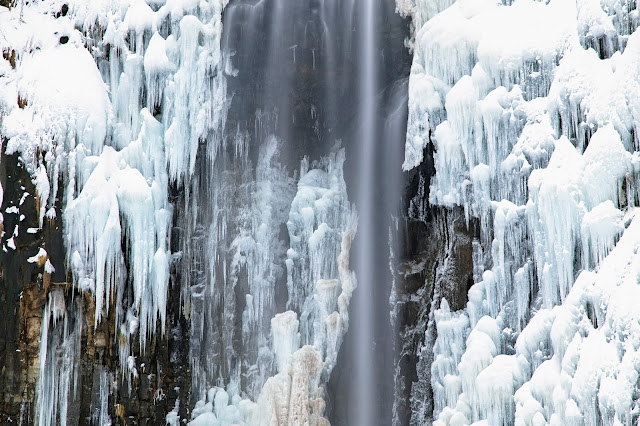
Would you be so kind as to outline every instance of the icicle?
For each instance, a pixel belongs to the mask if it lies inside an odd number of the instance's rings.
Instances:
[[[42,319],[40,353],[39,358],[40,370],[36,385],[36,416],[37,422],[40,426],[67,425],[67,414],[69,402],[75,400],[78,390],[78,378],[79,372],[76,367],[80,361],[80,352],[83,321],[81,317],[82,305],[78,299],[67,308],[64,294],[62,288],[55,288],[49,294]]]

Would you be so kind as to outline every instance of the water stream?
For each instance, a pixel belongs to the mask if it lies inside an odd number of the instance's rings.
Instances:
[[[376,186],[375,172],[384,174],[386,167],[376,169],[376,154],[378,150],[378,116],[379,104],[377,96],[379,81],[376,57],[379,53],[378,35],[376,31],[376,17],[378,8],[375,0],[361,0],[359,9],[361,13],[359,25],[358,52],[359,73],[360,77],[358,100],[359,120],[358,137],[358,160],[357,203],[359,210],[359,239],[356,249],[356,268],[359,286],[355,299],[357,316],[354,326],[354,334],[356,338],[355,365],[355,381],[357,385],[355,403],[355,426],[375,425],[376,389],[378,382],[375,377],[386,374],[375,362],[374,351],[383,349],[374,347],[375,307],[375,296],[380,290],[377,286],[384,284],[378,279],[375,254],[378,249],[375,234],[384,230],[376,227],[376,211],[380,206],[380,197],[384,189]]]

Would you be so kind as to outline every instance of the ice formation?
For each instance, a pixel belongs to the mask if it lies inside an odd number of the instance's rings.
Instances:
[[[182,261],[189,272],[192,250],[210,254],[204,281],[189,278],[171,285],[182,285],[182,307],[191,324],[193,391],[204,396],[193,411],[191,424],[323,424],[325,388],[348,323],[348,306],[356,281],[349,267],[349,252],[357,220],[347,195],[343,174],[344,150],[336,149],[318,161],[303,160],[298,171],[286,170],[279,162],[282,141],[270,134],[255,143],[261,145],[258,162],[252,166],[243,133],[224,139],[229,100],[226,72],[237,74],[221,47],[222,13],[227,1],[58,1],[32,2],[10,9],[0,8],[0,132],[6,154],[17,153],[35,183],[40,229],[46,220],[62,215],[69,272],[77,297],[69,299],[59,287],[50,290],[42,324],[36,421],[41,425],[66,424],[68,402],[77,397],[77,364],[83,322],[94,328],[114,314],[120,372],[100,371],[100,399],[95,401],[96,423],[110,424],[107,404],[117,381],[133,386],[142,367],[133,355],[134,338],[143,352],[154,332],[165,333],[171,262]],[[169,252],[174,205],[168,200],[171,187],[184,189],[184,203],[190,210],[182,253]],[[241,333],[245,353],[234,353],[233,323],[220,330],[210,322],[213,311],[232,322],[235,306],[242,306]],[[209,165],[198,179],[211,179],[207,194],[198,194],[193,183],[198,158]],[[40,265],[48,275],[55,271],[44,248],[28,261]],[[275,287],[286,281],[286,312],[277,312]],[[205,243],[199,247],[199,211],[209,212]],[[220,363],[208,341],[224,344],[225,361]],[[247,279],[245,300],[236,300],[236,285]],[[181,423],[176,410],[167,416],[167,423]],[[280,233],[285,226],[290,247],[283,246]],[[201,195],[208,198],[208,206],[197,206]],[[12,237],[2,249],[16,249]],[[236,172],[240,179],[229,184],[231,174]],[[64,2],[69,12],[59,16]]]
[[[68,398],[76,396],[79,392],[78,383],[79,372],[77,368],[80,358],[82,327],[80,300],[69,301],[69,308],[62,289],[57,288],[49,293],[47,302],[43,314],[41,334],[42,338],[39,357],[40,367],[37,384],[37,410],[36,414],[39,426],[66,425],[67,421]]]
[[[38,3],[3,12],[3,52],[13,52],[13,65],[3,59],[1,93],[2,133],[6,138],[6,154],[17,152],[36,184],[41,228],[45,216],[54,217],[61,209],[65,226],[67,258],[75,286],[93,299],[95,326],[112,309],[116,309],[116,323],[121,324],[120,363],[124,374],[131,375],[136,371],[130,365],[129,335],[137,331],[143,348],[148,336],[155,331],[157,321],[164,332],[169,274],[169,231],[172,211],[167,199],[169,173],[175,180],[193,169],[193,148],[180,154],[174,153],[176,140],[197,139],[207,128],[202,121],[225,115],[222,107],[216,112],[211,104],[206,111],[193,108],[194,117],[176,117],[186,106],[174,105],[168,100],[190,101],[188,90],[202,91],[183,76],[188,71],[200,76],[204,69],[220,62],[213,47],[219,43],[221,2],[200,5],[169,2],[154,12],[141,0],[130,5],[124,2],[68,3],[69,15],[55,20],[54,14],[62,8],[62,2]],[[38,400],[39,424],[56,422],[56,406],[64,407],[68,391],[48,392],[42,386],[53,386],[55,371],[46,373],[56,361],[46,357],[48,332],[60,334],[54,320],[51,329],[46,317],[43,321],[41,367],[42,396]],[[168,59],[163,38],[155,30],[163,19],[171,24],[162,31],[171,33],[172,49]],[[211,57],[200,55],[197,37],[201,32],[209,36]],[[183,91],[180,98],[167,96],[165,111],[159,116],[158,107],[165,89]],[[181,134],[172,121],[179,121],[202,132],[194,137]],[[194,16],[182,17],[198,8],[209,22],[202,24]],[[127,302],[124,297],[129,285],[134,297]],[[211,99],[225,105],[222,95]],[[104,38],[88,38],[104,31]],[[53,273],[50,261],[45,267],[46,272]],[[142,59],[147,44],[152,46]],[[142,92],[149,93],[148,99],[142,99]],[[60,421],[65,422],[64,413],[60,411]],[[59,192],[58,182],[66,182]],[[130,263],[125,268],[125,255]],[[31,34],[27,28],[38,29]],[[195,103],[205,109],[207,104]]]
[[[356,228],[356,218],[347,199],[343,175],[344,149],[332,154],[313,165],[305,158],[302,162],[296,192],[292,191],[292,179],[284,174],[277,161],[278,140],[270,137],[262,147],[262,161],[257,168],[257,191],[248,199],[251,212],[244,212],[251,218],[250,229],[242,229],[232,243],[233,252],[225,285],[237,285],[243,267],[248,269],[248,286],[250,290],[242,316],[242,337],[247,350],[238,367],[229,346],[222,349],[230,353],[228,366],[218,366],[212,358],[208,364],[196,364],[198,379],[197,388],[204,396],[193,411],[191,424],[252,424],[260,425],[322,423],[324,419],[325,393],[324,387],[336,362],[340,344],[348,326],[348,307],[355,284],[355,277],[349,267],[349,251]],[[274,314],[276,270],[275,255],[285,254],[287,293],[287,311]],[[231,373],[231,381],[227,389],[207,387],[206,374],[227,367]],[[272,222],[286,223],[291,246],[285,249],[276,237],[277,226]],[[239,390],[240,374],[244,369],[255,377],[245,391]],[[203,321],[194,327],[198,330],[204,328],[206,318],[198,309],[210,309],[206,305],[201,308],[195,306],[192,321]],[[199,341],[191,343],[194,356],[201,352],[210,353],[205,344]],[[225,326],[221,338],[230,342],[233,337],[233,329]],[[225,289],[223,297],[230,303],[239,303]],[[219,401],[215,395],[222,392],[227,396]],[[262,258],[273,263],[260,262],[256,260]]]
[[[423,422],[432,419],[436,425],[487,424],[524,425],[635,424],[639,416],[637,389],[638,374],[636,333],[637,315],[629,308],[636,292],[638,176],[638,65],[640,40],[637,11],[626,2],[553,0],[546,2],[519,0],[505,2],[459,0],[433,17],[428,14],[433,2],[398,2],[400,8],[418,15],[410,84],[409,118],[404,167],[406,171],[420,164],[426,144],[433,143],[436,173],[430,188],[430,202],[447,207],[462,205],[467,215],[479,218],[481,227],[473,265],[486,267],[469,291],[466,309],[452,313],[446,299],[438,300],[431,318],[438,332],[434,347],[423,347],[423,358],[432,349],[431,378],[434,412],[424,414]]]

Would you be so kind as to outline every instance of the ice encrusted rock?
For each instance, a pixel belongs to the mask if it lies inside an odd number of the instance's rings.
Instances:
[[[226,116],[226,86],[222,72],[212,83],[206,73],[222,63],[220,55],[221,15],[225,1],[197,2],[168,1],[153,10],[145,1],[66,1],[67,15],[56,18],[64,2],[30,2],[18,8],[4,9],[0,12],[1,50],[12,53],[12,62],[0,59],[0,132],[7,145],[0,147],[8,154],[16,153],[32,176],[38,193],[40,227],[45,219],[62,212],[68,266],[78,291],[84,291],[95,307],[95,326],[114,308],[121,373],[126,382],[139,374],[130,350],[132,339],[139,338],[143,351],[148,337],[157,329],[165,331],[170,254],[169,243],[172,208],[168,200],[169,178],[178,181],[188,179],[193,170],[197,140],[206,132],[215,153]],[[37,410],[39,424],[55,423],[66,416],[58,410],[74,395],[41,388]],[[42,381],[52,388],[57,380],[56,359],[40,357]],[[55,323],[42,331],[44,351],[55,350],[53,342],[47,347],[46,334],[60,335],[62,328]],[[162,31],[170,33],[166,40],[153,32],[161,22],[169,26]],[[81,316],[79,306],[69,303],[68,311]],[[212,95],[203,88],[204,80],[213,85]],[[45,264],[45,272],[53,273],[53,265]],[[178,121],[189,131],[173,126]],[[207,46],[198,45],[200,35]]]
[[[326,384],[337,359],[338,351],[349,322],[348,307],[356,282],[349,265],[350,246],[355,232],[356,219],[347,198],[343,174],[344,150],[332,153],[318,162],[310,163],[307,158],[303,159],[296,192],[287,205],[281,205],[285,191],[277,185],[283,178],[282,174],[272,175],[277,166],[278,143],[273,137],[264,147],[263,158],[271,165],[258,173],[270,178],[258,193],[257,227],[243,238],[247,253],[259,252],[269,246],[266,232],[276,232],[277,227],[263,225],[265,220],[273,221],[283,213],[288,214],[287,226],[289,233],[290,247],[286,250],[287,284],[289,294],[286,312],[276,313],[270,320],[269,347],[261,350],[273,358],[276,368],[273,375],[254,378],[254,384],[260,385],[254,398],[240,397],[238,390],[230,383],[226,390],[231,397],[227,405],[236,417],[222,417],[204,412],[193,417],[193,424],[211,425],[239,423],[248,425],[313,424],[328,424],[325,415]],[[242,320],[255,325],[268,311],[264,302],[270,300],[264,280],[269,279],[258,262],[247,265],[256,282],[251,299],[261,294],[262,305],[247,306]],[[206,408],[210,398],[205,397],[197,404]],[[254,334],[248,336],[254,341],[260,341]],[[271,197],[279,197],[276,203]],[[258,308],[266,310],[258,314]]]
[[[465,311],[448,313],[444,306],[434,314],[438,337],[433,348],[432,379],[435,424],[597,424],[631,424],[637,416],[637,397],[629,386],[637,380],[636,347],[628,342],[638,336],[628,329],[636,315],[625,310],[624,294],[633,300],[636,272],[630,273],[637,256],[632,255],[638,234],[635,229],[638,183],[639,42],[637,10],[621,9],[619,2],[563,1],[536,2],[527,0],[474,2],[460,0],[422,24],[415,35],[415,54],[410,78],[409,115],[404,170],[418,166],[427,143],[433,143],[436,174],[431,182],[430,202],[444,206],[463,206],[467,215],[480,218],[479,254],[473,261],[489,269],[476,275]],[[417,5],[401,2],[398,6],[415,14],[415,22],[421,23]],[[452,318],[469,318],[466,328],[451,328]],[[494,319],[499,332],[487,334],[486,318]]]

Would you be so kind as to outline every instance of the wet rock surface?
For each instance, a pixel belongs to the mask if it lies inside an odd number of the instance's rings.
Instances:
[[[45,242],[45,232],[30,234],[26,232],[28,227],[37,225],[36,203],[33,196],[22,197],[25,192],[33,194],[35,191],[29,175],[20,165],[16,156],[8,156],[4,154],[0,160],[0,183],[5,190],[1,208],[4,220],[0,227],[2,234],[0,253],[0,332],[0,394],[2,404],[0,423],[21,422],[28,423],[33,420],[33,403],[35,396],[35,385],[38,373],[38,358],[40,338],[40,328],[45,297],[42,269],[35,263],[26,262],[28,258],[34,256]],[[57,234],[48,229],[49,236]],[[17,237],[14,231],[18,228]],[[8,244],[16,249],[9,248]]]

